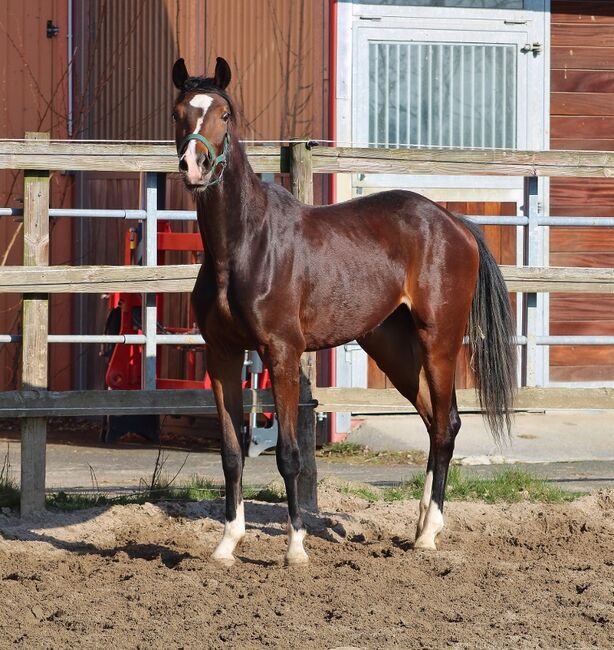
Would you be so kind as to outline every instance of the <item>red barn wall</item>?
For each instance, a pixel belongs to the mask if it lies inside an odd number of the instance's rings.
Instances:
[[[4,0],[0,6],[0,138],[23,138],[26,131],[42,131],[50,133],[52,138],[67,138],[67,63],[68,59],[67,38],[67,0]],[[21,234],[21,223],[14,218],[0,217],[0,265],[18,265],[22,263],[23,240]],[[69,388],[71,383],[70,351],[67,345],[54,344],[50,348],[49,384],[52,389],[60,390]],[[0,390],[18,388],[20,379],[21,351],[17,344],[0,344]],[[50,259],[52,264],[71,263],[72,224],[66,219],[57,219],[52,224]],[[19,334],[21,325],[21,296],[16,294],[0,294],[0,334]],[[23,173],[0,169],[0,207],[22,207],[23,195]],[[69,296],[53,296],[50,300],[50,332],[55,333],[69,332],[71,327],[71,301]],[[53,207],[64,207],[72,205],[73,177],[55,173],[51,180],[51,203]],[[60,29],[59,36],[49,39],[46,34],[46,24],[50,18]]]
[[[601,1],[552,0],[551,142],[552,149],[614,150],[614,3]],[[550,304],[550,332],[554,335],[614,335],[614,296],[583,294],[552,294]],[[552,228],[550,236],[550,264],[557,266],[614,267],[614,233],[612,229],[570,228]],[[555,215],[586,216],[614,216],[614,179],[570,179],[551,179],[551,213]],[[614,380],[614,348],[610,346],[555,346],[550,351],[550,380],[555,381],[587,381]]]
[[[205,2],[198,0],[90,0],[79,3],[76,21],[80,47],[76,68],[78,79],[75,108],[82,137],[93,139],[173,139],[171,109],[175,93],[171,80],[171,64],[182,55],[191,74],[212,73],[217,55],[227,59],[233,71],[230,92],[237,104],[243,139],[276,140],[298,137],[327,138],[328,115],[328,0],[209,0]],[[139,200],[139,177],[122,174],[81,174],[77,202],[85,208],[137,207]],[[108,220],[85,221],[76,247],[82,264],[122,264],[125,223]],[[98,297],[79,297],[84,333],[102,332],[107,307]],[[105,374],[94,346],[83,346],[80,375],[86,374],[79,387],[99,387]],[[172,175],[168,181],[167,208],[193,209],[192,200]],[[317,180],[315,200],[323,200],[322,178]],[[180,366],[168,368],[170,375],[181,376]],[[191,229],[193,225],[176,225],[174,229]]]

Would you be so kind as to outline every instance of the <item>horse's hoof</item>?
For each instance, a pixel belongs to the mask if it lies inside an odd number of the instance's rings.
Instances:
[[[425,536],[422,536],[417,538],[414,544],[414,549],[429,550],[437,551],[437,547],[433,538]]]
[[[309,559],[307,554],[303,552],[304,553],[298,553],[291,555],[286,555],[283,563],[287,566],[304,566],[309,563]]]
[[[213,561],[221,566],[227,567],[231,567],[235,563],[236,559],[233,555],[227,556],[229,555],[216,555],[215,553],[210,557]]]

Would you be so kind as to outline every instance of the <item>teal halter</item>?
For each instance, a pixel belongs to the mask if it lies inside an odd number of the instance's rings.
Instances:
[[[212,144],[206,137],[199,133],[190,133],[184,138],[178,150],[178,155],[181,159],[190,140],[195,140],[199,141],[206,146],[210,158],[212,162],[211,169],[214,175],[218,166],[222,167],[219,173],[208,185],[208,187],[216,185],[220,183],[222,179],[223,172],[227,163],[227,155],[230,142],[230,137],[227,131],[224,137],[222,153],[216,156],[216,154]]]

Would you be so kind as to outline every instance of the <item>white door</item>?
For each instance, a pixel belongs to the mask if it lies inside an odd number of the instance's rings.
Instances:
[[[393,1],[339,3],[340,56],[338,60],[337,141],[358,146],[409,147],[414,148],[545,149],[548,144],[548,100],[549,42],[546,0],[449,0]],[[356,174],[338,185],[338,199],[392,187],[411,188],[437,200],[505,201],[522,199],[522,180],[499,177],[459,177]]]
[[[373,2],[339,2],[337,33],[336,140],[341,145],[413,148],[546,149],[549,141],[549,0],[385,0]],[[438,201],[513,201],[521,208],[523,189],[521,178],[367,174],[337,175],[336,196],[340,200],[389,188],[409,188]],[[343,349],[337,356],[337,377],[351,377],[354,386],[366,386],[366,369],[361,378],[343,368],[348,352]],[[361,352],[352,351],[355,365]],[[521,231],[517,250],[522,251]]]

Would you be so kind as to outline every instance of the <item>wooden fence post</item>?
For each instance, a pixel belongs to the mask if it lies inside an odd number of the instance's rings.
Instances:
[[[47,350],[48,322],[48,294],[24,294],[22,326],[22,385],[24,390],[47,390],[48,355]],[[24,170],[24,204],[23,235],[24,243],[23,266],[49,266],[49,171]],[[45,510],[45,484],[47,419],[38,417],[22,419],[21,446],[21,516]],[[38,133],[26,133],[26,139],[47,140],[50,134]]]
[[[298,482],[298,492],[299,502],[302,508],[312,511],[317,511],[317,470],[315,457],[316,441],[316,417],[314,407],[308,406],[299,407],[298,426],[298,441],[302,463],[302,467]],[[290,172],[292,193],[300,201],[307,204],[313,204],[313,178],[311,149],[308,143],[302,141],[290,143]],[[302,355],[300,363],[300,385],[299,402],[305,404],[313,401],[312,388],[315,384],[316,374],[316,352],[307,352]]]

